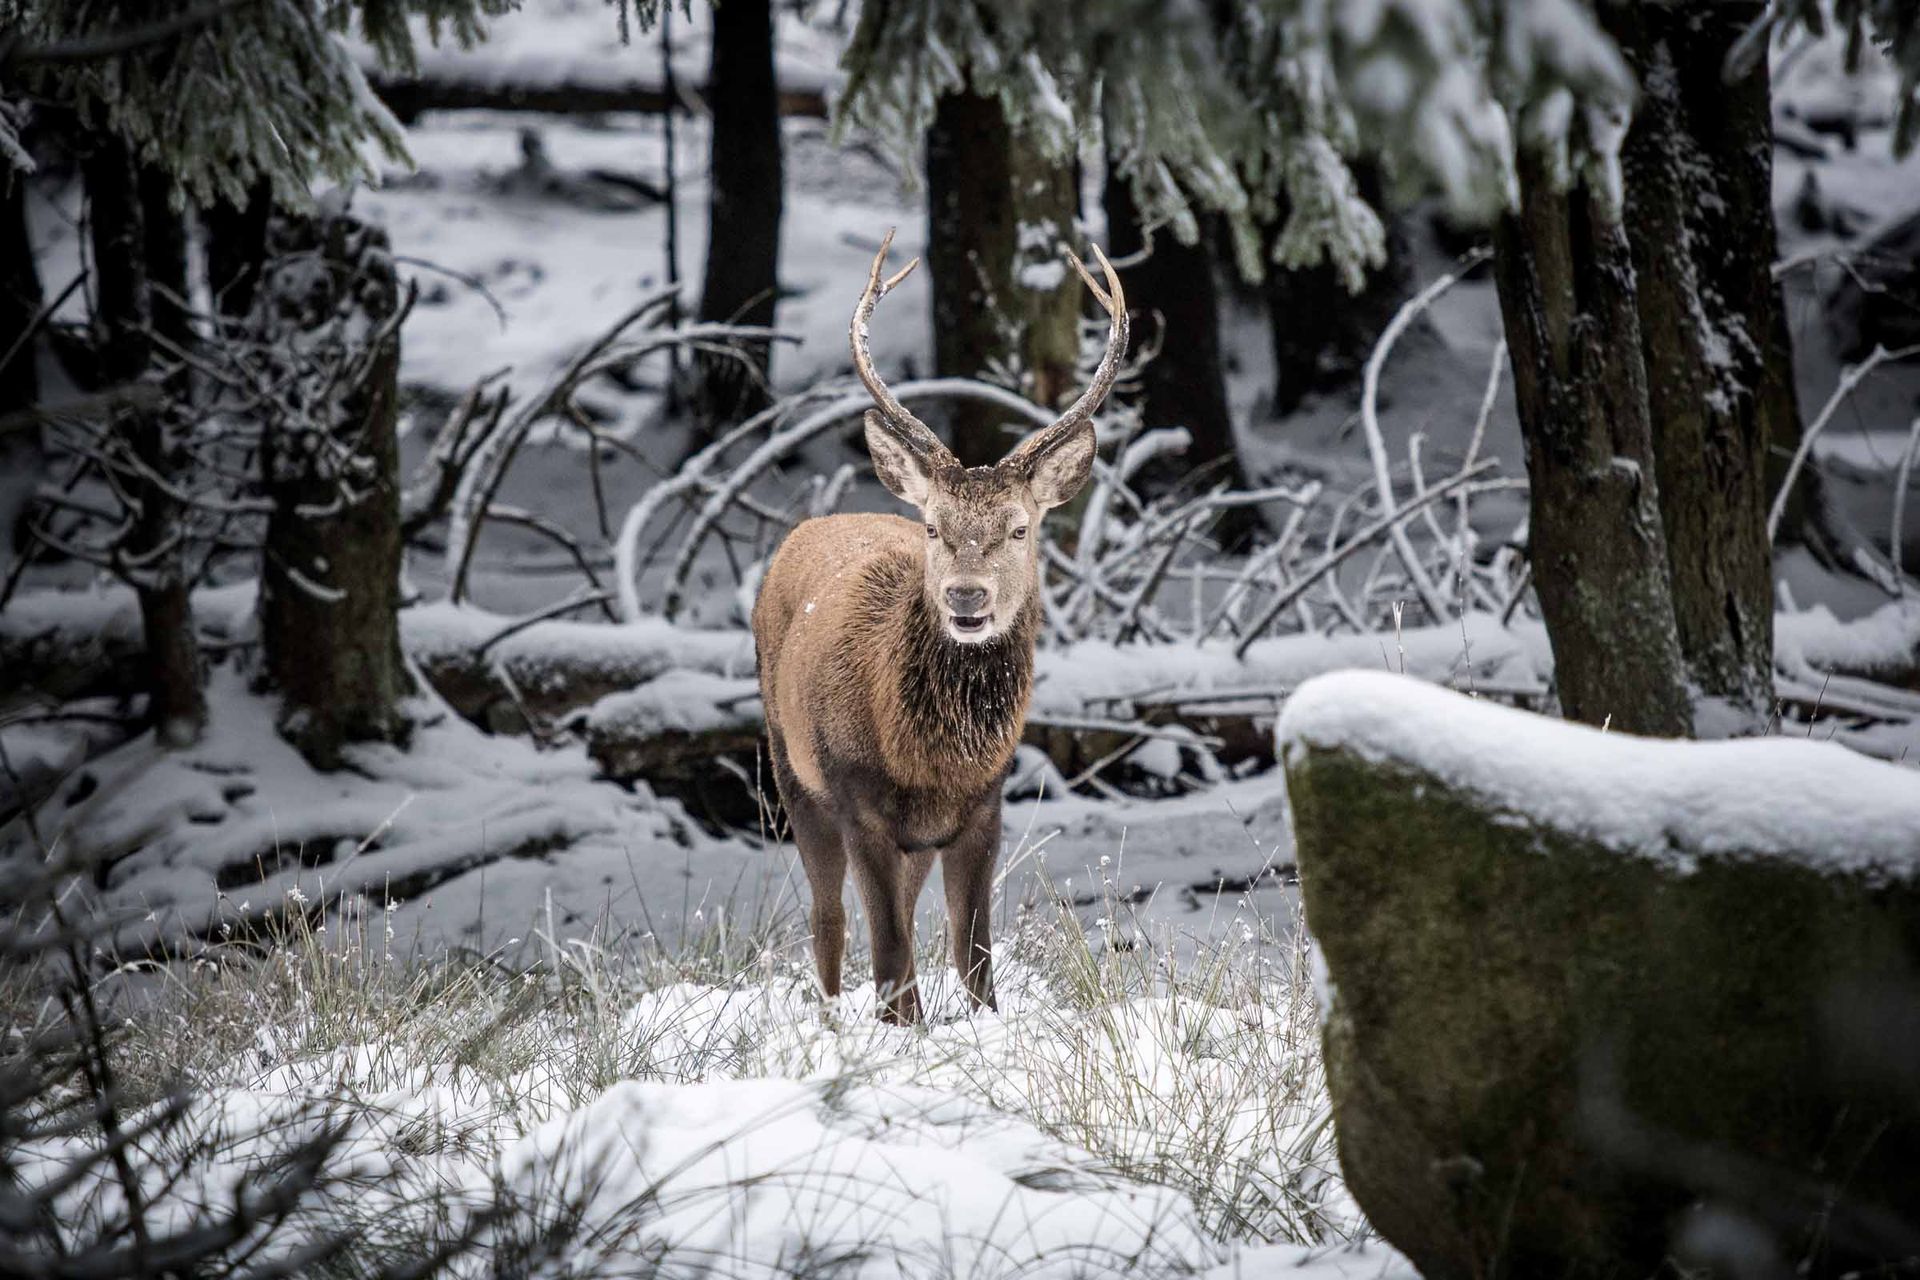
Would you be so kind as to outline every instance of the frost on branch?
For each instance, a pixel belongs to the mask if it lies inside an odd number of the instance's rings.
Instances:
[[[1625,63],[1578,0],[1505,0],[1482,6],[1454,0],[1256,0],[1229,6],[1139,6],[1105,0],[997,5],[909,2],[867,5],[843,63],[850,78],[837,106],[840,128],[863,126],[909,155],[931,122],[938,97],[966,86],[999,98],[1011,123],[1052,155],[1065,158],[1097,138],[1128,178],[1144,216],[1190,243],[1197,233],[1196,209],[1226,214],[1241,270],[1256,277],[1263,267],[1258,224],[1286,214],[1273,260],[1290,268],[1327,260],[1353,285],[1384,255],[1379,216],[1359,198],[1347,160],[1363,150],[1383,153],[1404,194],[1434,190],[1463,218],[1485,219],[1512,200],[1515,139],[1548,149],[1562,174],[1589,162],[1610,172],[1633,89]]]
[[[128,0],[92,5],[0,0],[0,29],[22,41],[0,64],[5,90],[55,102],[123,138],[141,161],[170,172],[182,196],[202,206],[220,198],[244,206],[250,186],[268,181],[281,202],[302,206],[317,178],[344,184],[374,175],[368,143],[395,161],[407,159],[402,129],[371,92],[340,37],[356,30],[390,66],[411,67],[416,16],[428,36],[471,43],[484,36],[484,17],[515,7],[511,0],[273,0],[222,6],[199,21],[200,0]],[[0,122],[0,156],[16,166],[21,158],[9,126]]]

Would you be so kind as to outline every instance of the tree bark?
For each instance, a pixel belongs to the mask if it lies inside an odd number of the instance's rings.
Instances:
[[[715,7],[710,79],[711,122],[708,245],[699,319],[770,327],[776,315],[783,178],[779,98],[774,59],[774,22],[771,0],[727,0]],[[696,355],[696,412],[709,439],[721,427],[759,411],[767,405],[770,343],[753,343],[742,358],[703,352]]]
[[[1768,441],[1799,437],[1779,291],[1770,271],[1776,257],[1772,204],[1771,122],[1766,59],[1731,84],[1719,73],[1731,49],[1763,11],[1760,0],[1704,6],[1615,5],[1609,19],[1641,82],[1641,96],[1623,153],[1626,204],[1659,488],[1679,642],[1695,693],[1723,701],[1748,724],[1763,724],[1771,709],[1773,664],[1771,550],[1766,531]]]
[[[1168,227],[1146,233],[1129,184],[1109,161],[1103,194],[1110,254],[1115,260],[1144,254],[1137,263],[1119,270],[1132,312],[1153,316],[1154,323],[1135,323],[1136,342],[1148,335],[1158,335],[1158,352],[1142,369],[1140,407],[1145,427],[1177,425],[1189,430],[1193,442],[1176,467],[1144,477],[1146,485],[1165,485],[1181,473],[1205,469],[1209,483],[1224,480],[1241,489],[1248,485],[1235,438],[1223,369],[1219,293],[1208,223],[1196,245],[1183,245]],[[1258,527],[1259,519],[1253,507],[1228,508],[1214,531],[1224,545],[1238,542]]]
[[[25,174],[13,172],[0,175],[0,361],[0,414],[35,405],[39,392],[35,355],[36,342],[21,341],[37,319],[44,300],[27,219]]]
[[[182,355],[193,341],[188,297],[187,234],[184,219],[171,203],[171,183],[160,169],[142,165],[139,170],[138,182],[153,339],[152,362],[166,371],[164,382],[171,399],[183,403],[190,390],[190,379]]]
[[[1377,339],[1411,289],[1407,245],[1398,225],[1389,219],[1386,262],[1366,274],[1366,284],[1358,294],[1349,291],[1336,269],[1326,262],[1303,268],[1284,268],[1270,263],[1261,287],[1268,313],[1274,373],[1273,408],[1277,416],[1294,412],[1307,397],[1346,385],[1356,379]],[[1355,162],[1354,171],[1361,196],[1376,208],[1384,208],[1384,185],[1377,165]],[[1287,219],[1283,208],[1267,230],[1269,248]]]
[[[270,296],[257,314],[287,337],[301,329],[320,332],[338,315],[350,315],[376,345],[349,383],[306,412],[267,423],[261,463],[273,508],[268,520],[261,578],[260,616],[266,681],[281,695],[280,732],[320,769],[338,768],[346,744],[367,741],[402,742],[411,727],[401,702],[412,690],[397,635],[401,551],[397,430],[398,331],[387,327],[400,308],[397,278],[384,234],[344,215],[300,218],[283,214],[273,223],[276,254],[311,254],[328,268],[264,281]]]
[[[1131,310],[1152,316],[1158,323],[1137,325],[1135,335],[1159,334],[1159,351],[1141,372],[1143,421],[1147,427],[1176,424],[1185,427],[1194,438],[1184,461],[1194,467],[1215,464],[1216,471],[1243,487],[1244,478],[1236,448],[1223,370],[1219,306],[1211,244],[1204,234],[1197,244],[1183,245],[1168,227],[1146,233],[1128,181],[1116,174],[1110,162],[1103,197],[1107,218],[1110,255],[1116,259],[1144,254],[1140,261],[1120,270]]]
[[[157,412],[122,412],[112,425],[128,461],[116,464],[133,508],[128,528],[114,554],[118,569],[137,590],[145,637],[147,712],[161,743],[171,746],[190,745],[204,728],[206,709],[200,678],[200,662],[181,547],[186,514],[169,491],[169,479],[178,469],[177,425],[165,407]],[[146,258],[151,246],[165,250],[170,238],[164,226],[149,231],[137,171],[128,149],[116,137],[95,134],[84,162],[95,285],[94,312],[101,375],[109,385],[131,382],[146,374],[155,358],[152,336],[157,327],[156,306]]]
[[[1686,736],[1692,727],[1665,548],[1629,248],[1619,220],[1584,181],[1557,193],[1532,157],[1521,158],[1519,208],[1497,224],[1495,272],[1512,362],[1531,487],[1530,552],[1534,581],[1554,654],[1559,698],[1568,717],[1646,735]]]
[[[43,295],[26,214],[26,175],[13,172],[0,175],[0,416],[35,406],[39,398],[36,358],[38,341],[27,337],[43,305]],[[39,430],[30,428],[0,435],[0,584],[13,570],[15,557],[29,554],[30,546],[23,527],[36,479],[44,462]]]
[[[1049,406],[1073,390],[1078,348],[1079,283],[1059,256],[1057,245],[1071,236],[1076,201],[1071,168],[1048,160],[1013,132],[997,100],[968,90],[941,98],[926,143],[929,231],[926,257],[931,281],[936,371],[942,376],[980,377],[996,371],[1021,370],[1025,393]],[[947,413],[953,449],[965,465],[984,465],[997,461],[1013,443],[1000,412],[984,405],[957,405]]]
[[[249,312],[265,262],[268,230],[273,208],[270,185],[263,181],[253,187],[244,206],[220,199],[200,212],[206,235],[206,268],[209,290],[216,313],[230,320],[242,319]]]

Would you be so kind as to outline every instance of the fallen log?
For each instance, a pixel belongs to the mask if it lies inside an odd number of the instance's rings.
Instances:
[[[494,733],[577,731],[610,778],[713,781],[718,759],[752,769],[760,725],[751,636],[743,631],[703,630],[651,619],[629,624],[509,618],[473,607],[434,602],[401,612],[402,645],[426,682],[459,715]],[[1274,719],[1293,687],[1328,670],[1385,667],[1525,707],[1544,708],[1549,700],[1551,658],[1539,623],[1471,613],[1464,622],[1384,634],[1298,635],[1259,639],[1238,659],[1229,641],[1199,645],[1083,643],[1040,650],[1027,742],[1045,752],[1066,777],[1124,762],[1135,751],[1177,747],[1186,766],[1204,769],[1203,753],[1230,767],[1269,767]],[[137,689],[140,632],[131,594],[113,591],[22,594],[0,616],[0,711],[26,703],[55,704],[86,696],[128,697]],[[1892,604],[1867,618],[1841,622],[1823,608],[1779,615],[1777,630],[1783,693],[1826,690],[1834,710],[1912,719],[1915,697],[1891,686],[1920,684],[1920,609]],[[253,583],[196,592],[195,608],[208,652],[219,653],[252,643]]]
[[[705,113],[706,90],[686,88],[670,96],[661,85],[652,81],[528,83],[504,82],[488,76],[465,77],[445,74],[428,77],[370,76],[372,90],[398,119],[409,124],[426,111],[481,110],[576,115],[615,113],[664,114],[670,111],[689,114]],[[780,115],[799,118],[826,118],[827,100],[822,90],[785,88],[779,92]]]

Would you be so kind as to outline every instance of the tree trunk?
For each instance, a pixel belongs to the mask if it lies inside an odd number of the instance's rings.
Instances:
[[[400,307],[396,275],[384,234],[342,215],[308,219],[282,215],[274,223],[275,252],[314,254],[331,269],[267,276],[268,303],[259,314],[286,338],[301,329],[321,334],[337,316],[347,315],[376,348],[359,353],[355,375],[325,403],[267,423],[261,462],[271,502],[261,576],[260,612],[266,680],[281,694],[280,732],[319,768],[338,768],[345,744],[364,741],[404,742],[410,725],[400,702],[413,690],[400,650],[397,617],[402,549],[396,423],[399,340],[389,323]],[[356,358],[334,347],[306,357],[330,360]]]
[[[206,236],[206,268],[209,290],[216,313],[232,321],[245,317],[250,310],[265,260],[268,230],[273,208],[270,185],[263,181],[251,188],[244,207],[220,198],[200,213]]]
[[[1770,271],[1775,259],[1768,68],[1763,57],[1743,79],[1728,84],[1719,73],[1729,51],[1763,12],[1760,0],[1702,6],[1617,5],[1608,18],[1639,76],[1642,92],[1623,154],[1626,202],[1658,479],[1679,642],[1695,693],[1723,701],[1747,724],[1763,725],[1772,705],[1773,592],[1766,516],[1770,493],[1766,483],[1769,439],[1799,436],[1778,289]]]
[[[1601,195],[1580,182],[1564,194],[1553,190],[1536,160],[1521,158],[1519,209],[1502,217],[1496,229],[1496,278],[1510,350],[1531,488],[1530,549],[1533,577],[1554,654],[1559,698],[1568,717],[1646,735],[1685,736],[1692,729],[1659,507],[1647,394],[1626,236]]]
[[[27,338],[44,302],[26,214],[26,175],[16,172],[0,174],[0,417],[34,406],[39,398],[36,358],[38,342]],[[35,428],[0,434],[0,584],[5,582],[14,569],[14,557],[29,554],[29,542],[23,527],[33,488],[44,462],[39,430]]]
[[[1386,262],[1366,274],[1366,283],[1358,295],[1350,291],[1331,263],[1288,269],[1269,263],[1261,288],[1268,311],[1274,371],[1273,410],[1277,416],[1292,413],[1310,395],[1326,392],[1351,383],[1357,377],[1380,334],[1410,290],[1407,244],[1397,224],[1389,219]],[[1377,165],[1356,162],[1354,170],[1361,197],[1378,209],[1384,206],[1384,185]],[[1287,220],[1284,207],[1268,227],[1268,248]]]
[[[145,639],[149,716],[163,745],[187,746],[198,738],[206,719],[198,650],[180,542],[185,516],[166,483],[179,466],[176,425],[165,407],[157,411],[121,412],[113,427],[128,460],[118,466],[120,483],[132,503],[132,519],[114,555],[120,572],[137,590]],[[130,152],[117,138],[96,133],[84,162],[94,267],[94,310],[101,374],[109,386],[132,382],[145,375],[154,358],[155,302],[146,264],[150,243],[139,182]],[[155,228],[151,243],[163,249],[170,242],[165,228]]]
[[[1079,284],[1060,257],[1057,245],[1071,236],[1076,201],[1071,167],[1048,160],[1013,133],[997,100],[969,91],[942,97],[926,141],[929,230],[926,256],[931,280],[936,371],[942,376],[974,377],[1018,369],[1023,376],[1023,390],[1036,401],[1051,405],[1073,390],[1078,347]],[[988,465],[1003,456],[1014,439],[1004,428],[1004,414],[985,405],[957,405],[947,413],[953,449],[965,465]]]
[[[772,0],[727,0],[715,7],[710,82],[711,119],[708,245],[699,319],[770,327],[776,314],[783,179],[779,95],[775,74]],[[703,352],[696,355],[695,407],[707,436],[767,406],[770,343],[753,343],[742,358]]]
[[[1174,473],[1205,469],[1210,483],[1225,479],[1238,489],[1248,487],[1234,435],[1223,369],[1219,295],[1206,223],[1199,243],[1184,246],[1168,227],[1146,234],[1129,185],[1110,160],[1103,195],[1111,257],[1119,259],[1147,252],[1138,263],[1120,269],[1131,312],[1152,316],[1155,323],[1136,323],[1136,342],[1158,333],[1158,352],[1142,369],[1140,406],[1145,427],[1176,425],[1187,428],[1194,440]],[[1215,531],[1224,544],[1236,542],[1259,525],[1252,507],[1228,508]],[[1165,482],[1175,476],[1149,474],[1145,483]]]
[[[27,219],[27,176],[16,171],[0,175],[0,413],[8,413],[34,405],[38,399],[38,384],[34,342],[22,341],[37,318],[44,300]]]
[[[168,371],[164,382],[171,400],[182,404],[189,394],[191,381],[183,356],[193,342],[188,295],[186,223],[170,202],[171,184],[163,171],[151,166],[140,166],[138,182],[153,339],[152,363]]]

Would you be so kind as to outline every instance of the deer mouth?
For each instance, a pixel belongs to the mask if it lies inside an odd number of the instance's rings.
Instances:
[[[957,639],[975,639],[984,637],[989,627],[991,619],[989,615],[954,615],[949,615],[949,626]]]

